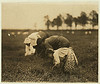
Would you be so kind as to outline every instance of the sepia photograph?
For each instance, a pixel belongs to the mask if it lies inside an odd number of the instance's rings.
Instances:
[[[1,49],[2,47],[1,56],[1,82],[5,82],[3,83],[10,82],[18,83],[16,82],[27,83],[25,82],[34,83],[87,83],[98,83],[99,78],[97,77],[99,76],[98,71],[98,46],[99,16],[99,5],[97,1],[72,1],[52,2],[46,1],[48,2],[2,2],[1,5]]]

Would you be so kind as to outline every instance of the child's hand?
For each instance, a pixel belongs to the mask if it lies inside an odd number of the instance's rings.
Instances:
[[[52,71],[54,68],[59,68],[60,66],[60,64],[56,64],[52,67]]]
[[[52,71],[56,66],[55,64],[52,68]]]

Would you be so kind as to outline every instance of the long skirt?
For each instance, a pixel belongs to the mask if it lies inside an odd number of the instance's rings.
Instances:
[[[65,60],[64,71],[69,72],[71,73],[75,71],[76,66],[78,63],[77,59],[74,53],[70,53],[70,54],[66,56]]]

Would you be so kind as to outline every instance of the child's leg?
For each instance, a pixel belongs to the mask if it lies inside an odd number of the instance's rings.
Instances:
[[[25,56],[29,55],[30,50],[30,46],[25,45]]]
[[[36,49],[34,48],[32,48],[34,47],[30,45],[30,53],[33,54],[31,53],[35,54]]]

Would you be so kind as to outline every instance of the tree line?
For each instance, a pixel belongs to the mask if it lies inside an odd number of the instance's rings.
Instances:
[[[83,28],[87,25],[85,24],[90,24],[92,27],[93,28],[98,25],[98,13],[94,10],[92,10],[89,14],[88,16],[83,10],[80,14],[80,16],[74,17],[70,14],[68,12],[66,15],[66,17],[65,17],[60,14],[55,18],[51,21],[50,20],[48,15],[44,16],[45,21],[45,25],[46,25],[48,31],[50,29],[50,25],[52,27],[56,26],[58,31],[60,26],[61,28],[62,24],[66,24],[66,28],[69,27],[70,27],[71,30],[73,22],[75,24],[75,28],[77,28],[77,25],[81,25]]]

